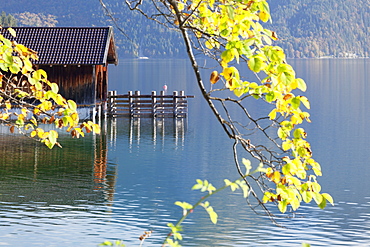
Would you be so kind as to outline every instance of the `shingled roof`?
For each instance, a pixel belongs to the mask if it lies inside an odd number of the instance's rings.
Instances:
[[[9,39],[14,40],[18,43],[22,44],[31,49],[37,51],[39,58],[34,64],[45,65],[95,65],[118,64],[118,58],[115,47],[112,27],[15,27],[13,28],[16,32],[16,38],[12,37],[8,32],[3,32],[4,36]]]

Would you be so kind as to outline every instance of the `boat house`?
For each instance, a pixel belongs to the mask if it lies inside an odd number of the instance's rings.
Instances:
[[[105,102],[108,95],[108,64],[118,64],[118,58],[115,45],[112,27],[13,27],[16,32],[16,37],[12,37],[8,32],[4,32],[4,36],[9,39],[14,40],[18,43],[22,44],[38,53],[39,59],[33,62],[38,69],[42,69],[47,72],[49,81],[59,84],[60,92],[66,99],[72,99],[80,105],[93,106]]]

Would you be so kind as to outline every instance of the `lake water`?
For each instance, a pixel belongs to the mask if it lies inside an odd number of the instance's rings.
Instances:
[[[175,201],[195,202],[202,194],[190,190],[197,178],[207,179],[217,187],[221,186],[224,178],[233,179],[238,177],[233,163],[231,142],[225,135],[199,93],[190,66],[186,60],[122,60],[119,66],[110,68],[110,89],[123,93],[132,90],[139,90],[145,93],[161,89],[164,84],[168,84],[168,91],[183,90],[189,95],[195,95],[195,99],[189,99],[189,113],[186,119],[179,120],[167,119],[163,120],[142,119],[135,121],[125,118],[104,121],[103,134],[79,139],[61,138],[63,149],[48,150],[43,146],[23,138],[4,133],[0,135],[0,245],[9,246],[94,246],[106,240],[122,239],[127,246],[140,246],[139,236],[145,231],[153,230],[153,235],[144,242],[144,246],[159,246],[168,232],[166,224],[177,220],[181,215],[181,209],[174,205]],[[213,226],[204,210],[198,209],[185,221],[183,246],[299,246],[303,241],[315,246],[370,246],[370,163],[369,125],[370,61],[365,59],[337,60],[291,60],[299,76],[305,79],[309,88],[306,94],[311,102],[311,124],[305,125],[315,158],[322,166],[324,176],[319,180],[325,192],[329,192],[335,198],[335,205],[322,210],[313,205],[304,204],[299,211],[302,215],[293,219],[277,219],[285,228],[276,227],[267,219],[252,213],[240,193],[222,192],[209,200],[219,215],[219,223]]]

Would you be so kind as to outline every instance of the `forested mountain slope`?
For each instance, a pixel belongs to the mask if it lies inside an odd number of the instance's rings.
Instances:
[[[279,39],[278,44],[284,47],[289,57],[322,57],[327,56],[340,57],[369,56],[370,32],[370,0],[271,0],[270,4],[273,21],[267,26],[278,33]],[[115,34],[117,44],[119,48],[120,57],[144,56],[161,58],[162,57],[185,57],[185,53],[180,35],[140,15],[129,10],[122,0],[104,0],[105,4],[111,10],[119,25],[129,37],[129,40],[116,29]],[[112,21],[105,15],[98,0],[62,0],[36,0],[32,1],[26,0],[18,0],[16,1],[4,1],[0,10],[13,15],[26,12],[40,14],[44,16],[53,15],[57,22],[56,26],[100,26],[113,25]],[[156,12],[151,5],[147,3],[146,10],[150,13]]]
[[[273,18],[273,22],[270,27],[276,31],[280,38],[280,45],[286,49],[289,57],[320,57],[324,56],[345,57],[358,56],[362,57],[370,55],[370,0],[286,0],[282,1],[270,1],[270,8]]]

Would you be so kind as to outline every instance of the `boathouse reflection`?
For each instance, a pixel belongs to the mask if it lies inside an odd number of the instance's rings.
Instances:
[[[109,161],[109,149],[115,149],[116,144],[123,138],[127,140],[127,147],[130,152],[139,148],[143,139],[149,139],[154,149],[164,149],[165,143],[173,146],[177,149],[185,146],[186,118],[160,118],[156,119],[148,118],[118,118],[116,119],[103,119],[101,126],[103,132],[99,135],[89,134],[83,138],[74,139],[67,135],[61,133],[59,140],[63,147],[50,150],[44,145],[21,135],[10,134],[4,126],[0,131],[0,202],[15,204],[34,202],[43,202],[49,205],[78,205],[82,203],[93,204],[97,203],[111,207],[114,198],[117,175],[117,165]]]
[[[45,202],[48,204],[67,205],[71,205],[88,202],[99,202],[104,203],[113,201],[116,172],[114,164],[107,164],[108,151],[107,148],[106,134],[96,135],[88,135],[84,138],[78,139],[73,139],[69,136],[61,134],[59,140],[63,147],[50,150],[44,145],[23,136],[6,133],[3,129],[0,135],[0,167],[1,181],[0,201],[12,203],[41,202]]]

